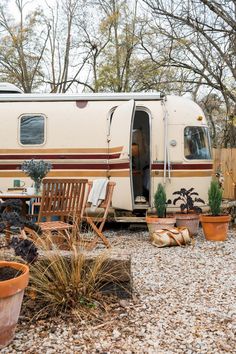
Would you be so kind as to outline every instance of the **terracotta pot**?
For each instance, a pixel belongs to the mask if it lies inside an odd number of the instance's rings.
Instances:
[[[165,229],[167,227],[174,227],[174,226],[176,222],[176,218],[174,217],[161,218],[152,216],[146,216],[146,220],[150,235],[151,235],[157,230]]]
[[[14,262],[0,261],[0,267],[11,267],[18,270],[22,272],[18,277],[3,281],[0,281],[0,349],[8,345],[13,339],[15,332],[15,330],[20,312],[22,302],[24,293],[24,290],[28,284],[29,276],[29,267],[26,265]]]
[[[203,231],[206,239],[210,241],[225,241],[227,237],[227,233],[229,224],[229,222],[231,218],[229,215],[213,216],[209,215],[200,215],[200,220],[202,224]]]
[[[182,213],[184,214],[176,214],[176,223],[177,227],[187,227],[191,236],[195,236],[198,234],[199,224],[199,216],[198,214],[194,214],[188,213],[190,214],[186,214]]]

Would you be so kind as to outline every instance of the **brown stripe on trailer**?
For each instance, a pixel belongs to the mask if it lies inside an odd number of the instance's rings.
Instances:
[[[94,164],[90,163],[87,164],[83,163],[80,164],[76,163],[66,163],[68,164],[56,163],[52,164],[53,169],[68,170],[74,169],[77,170],[83,170],[87,169],[92,170],[102,170],[125,169],[129,169],[129,163],[125,162],[120,162],[122,163],[112,163],[114,164],[108,163],[98,163]],[[12,164],[8,163],[10,164],[0,164],[0,170],[18,170],[21,168],[21,164]]]
[[[129,168],[129,163],[125,162],[126,163],[120,162],[122,163],[106,164],[83,164],[85,163],[79,164],[70,164],[72,163],[64,164],[53,164],[53,171],[57,170],[70,171],[80,170],[82,172],[84,170],[85,175],[87,175],[93,171],[97,170],[101,170],[105,173],[111,172],[115,170],[118,172],[126,172],[130,175]],[[214,173],[212,169],[208,170],[200,170],[190,169],[188,170],[185,169],[181,170],[171,170],[170,173],[172,177],[208,176],[210,176]],[[22,176],[19,164],[0,164],[0,176],[5,177],[9,176],[7,171],[9,171],[10,175],[15,174],[16,177],[19,171],[21,177]],[[161,170],[152,170],[151,173],[152,176],[161,176],[165,175],[163,169]],[[121,171],[126,170],[128,171]]]
[[[211,170],[203,170],[195,171],[197,170],[181,171],[175,171],[171,170],[170,175],[172,177],[206,177],[213,176],[213,171]],[[161,171],[152,171],[151,174],[152,177],[164,177],[164,172],[163,170]],[[168,174],[165,175],[168,177]]]
[[[53,171],[53,170],[49,172],[48,177],[129,177],[131,172],[127,171],[109,171],[105,170],[101,171],[91,170],[61,170],[57,170]],[[0,171],[0,178],[7,177],[12,178],[21,177],[26,177],[26,176],[22,171],[18,170],[13,170],[15,171]]]
[[[88,159],[88,160],[92,159],[96,160],[101,159],[108,159],[106,160],[112,159],[116,159],[120,158],[120,153],[113,153],[109,154],[61,154],[55,155],[57,154],[17,154],[11,155],[13,154],[0,155],[0,160],[19,160],[34,159],[59,160],[76,159],[80,160],[84,160]]]
[[[101,163],[92,161],[87,163],[84,161],[81,163],[71,161],[67,163],[66,161],[53,163],[53,169],[48,176],[72,176],[110,177],[108,176],[117,177],[126,177],[130,176],[130,165],[129,161],[120,160],[119,162],[109,161],[113,158],[108,158],[109,163]],[[172,163],[170,171],[171,177],[199,177],[212,176],[213,172],[213,165],[210,163]],[[0,177],[22,177],[26,175],[21,170],[21,164],[20,163],[4,163],[0,164]],[[154,163],[150,166],[152,167],[151,176],[154,177],[164,177],[164,163]],[[103,150],[101,149],[85,149],[86,152],[93,150]],[[67,149],[71,151],[74,150],[78,151],[83,149]],[[53,155],[56,157],[61,157],[61,155]],[[123,147],[116,147],[113,150]],[[96,157],[100,157],[102,155],[97,155]],[[44,151],[52,150],[51,148]],[[52,149],[55,150],[62,150],[60,149]],[[73,155],[74,158],[77,155]]]
[[[170,169],[171,171],[174,170],[213,170],[213,164],[211,163],[171,163],[170,165]],[[164,170],[164,163],[154,163],[151,165],[152,169],[153,170]],[[166,166],[166,169],[168,169],[168,166]]]
[[[47,176],[54,177],[67,177],[65,176],[72,177],[74,176],[77,177],[130,177],[130,171],[108,170],[99,171],[93,170],[52,170]],[[213,171],[171,171],[171,177],[208,177],[213,175]],[[12,171],[0,171],[0,177],[8,177],[12,178],[17,177],[27,177],[22,171],[18,170]],[[152,171],[151,174],[152,177],[164,177],[164,171]]]
[[[68,170],[58,171],[60,170],[54,171],[53,170],[49,172],[48,176],[51,177],[66,177],[64,176],[73,177],[73,176],[80,177],[128,177],[130,176],[130,171],[127,170],[123,171],[115,170],[111,171],[107,170],[100,171],[92,170]],[[1,177],[1,173],[0,171],[0,175]]]
[[[121,169],[130,168],[130,166],[129,162],[122,160],[120,162],[110,163],[98,163],[100,162],[94,163],[77,163],[79,162],[73,163],[54,163],[52,168],[59,169],[114,169]],[[177,170],[213,170],[213,164],[171,164],[171,166],[170,171]],[[6,169],[7,170],[17,169],[20,168],[21,164],[9,163],[7,164],[0,164],[0,169],[2,170]],[[164,170],[164,164],[152,164],[152,171],[159,170]]]
[[[0,154],[52,154],[62,154],[66,153],[71,154],[88,153],[106,153],[104,154],[113,153],[119,153],[123,150],[123,146],[117,146],[119,147],[115,147],[109,148],[108,147],[102,148],[46,148],[48,149],[41,148],[33,149],[30,147],[26,149],[27,148],[13,149],[0,149]]]

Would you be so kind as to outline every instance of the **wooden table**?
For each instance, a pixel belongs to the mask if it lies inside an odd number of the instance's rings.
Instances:
[[[2,199],[4,201],[8,199],[18,199],[22,200],[22,215],[26,216],[27,212],[26,202],[33,198],[40,198],[40,195],[33,194],[19,193],[11,193],[8,192],[4,193],[0,193],[0,199]]]
[[[22,202],[22,215],[25,217],[27,215],[27,211],[26,202],[33,198],[40,198],[40,195],[33,194],[19,193],[11,193],[8,192],[4,193],[0,193],[0,200],[1,198],[4,202],[5,201],[9,199],[20,199]],[[9,243],[10,237],[10,228],[6,228],[5,233],[6,241],[7,239]]]

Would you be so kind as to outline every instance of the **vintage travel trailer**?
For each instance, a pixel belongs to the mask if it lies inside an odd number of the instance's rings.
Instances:
[[[113,208],[131,211],[144,211],[153,205],[153,197],[159,182],[165,185],[168,198],[173,199],[172,193],[182,188],[189,188],[194,187],[200,198],[207,200],[207,193],[212,175],[212,159],[208,129],[206,120],[200,107],[189,99],[173,96],[167,96],[156,93],[107,93],[85,94],[24,94],[19,89],[9,88],[0,85],[0,118],[1,122],[0,141],[0,190],[13,186],[13,179],[18,178],[30,186],[31,182],[21,170],[21,165],[24,160],[33,159],[42,159],[52,162],[53,168],[48,176],[85,177],[94,179],[107,177],[111,180],[116,182],[113,198]]]

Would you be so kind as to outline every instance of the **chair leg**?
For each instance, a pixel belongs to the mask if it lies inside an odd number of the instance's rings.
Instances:
[[[112,247],[111,246],[110,242],[107,239],[99,229],[94,223],[92,220],[92,218],[88,217],[87,216],[87,221],[96,233],[102,240],[106,246],[108,248]]]
[[[102,232],[105,222],[105,220],[101,222],[98,229],[99,229],[100,232]]]

